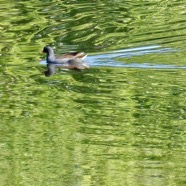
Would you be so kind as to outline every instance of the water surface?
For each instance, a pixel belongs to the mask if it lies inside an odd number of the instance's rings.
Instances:
[[[1,20],[0,25],[0,97],[1,101],[0,112],[1,121],[0,128],[0,185],[36,185],[52,185],[56,186],[67,185],[101,185],[122,185],[150,186],[175,185],[185,185],[186,151],[185,147],[186,141],[186,116],[185,112],[186,98],[186,89],[185,82],[186,76],[185,37],[185,5],[185,1],[124,1],[57,1],[1,1],[0,16]],[[91,68],[83,72],[57,70],[56,74],[48,78],[43,73],[46,68],[45,57],[39,53],[46,44],[53,47],[57,55],[70,51],[83,51],[89,54],[86,60]]]

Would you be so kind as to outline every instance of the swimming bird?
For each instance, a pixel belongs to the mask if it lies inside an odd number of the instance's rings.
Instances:
[[[62,57],[58,58],[55,57],[54,50],[49,46],[45,46],[42,52],[46,53],[47,69],[49,70],[45,71],[45,73],[46,76],[49,76],[55,73],[55,68],[57,67],[66,69],[81,70],[89,68],[88,64],[87,64],[83,61],[87,56],[88,55],[83,52],[73,52],[65,54]]]

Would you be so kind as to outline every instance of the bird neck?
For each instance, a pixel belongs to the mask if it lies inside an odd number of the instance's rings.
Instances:
[[[47,62],[54,62],[55,60],[56,59],[53,51],[51,51],[48,53],[47,54],[46,58]]]

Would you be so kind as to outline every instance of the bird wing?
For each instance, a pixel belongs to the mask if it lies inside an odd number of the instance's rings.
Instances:
[[[74,59],[78,58],[85,59],[85,57],[88,55],[83,52],[72,52],[70,53],[64,54],[64,55],[59,58],[59,59],[63,59],[67,58],[70,59]]]

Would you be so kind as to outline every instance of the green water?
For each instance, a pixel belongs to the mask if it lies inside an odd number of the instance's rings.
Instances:
[[[182,186],[186,185],[186,74],[186,55],[185,33],[186,25],[185,16],[186,12],[185,7],[186,1],[123,1],[58,1],[54,0],[42,1],[31,1],[1,1],[0,14],[0,116],[0,186],[100,186]],[[45,77],[43,73],[47,66],[38,62],[46,57],[39,53],[45,45],[50,45],[54,48],[57,55],[70,51],[84,51],[90,55],[86,58],[91,68],[83,72],[64,71],[58,70],[52,77]]]

